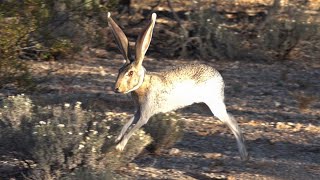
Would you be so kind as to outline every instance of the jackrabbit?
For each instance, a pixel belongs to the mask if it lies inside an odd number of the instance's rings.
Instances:
[[[166,112],[187,106],[196,103],[202,102],[208,105],[213,114],[229,127],[236,138],[240,154],[242,160],[247,160],[248,156],[243,135],[241,131],[233,117],[227,113],[224,101],[224,82],[218,71],[209,66],[201,64],[193,64],[181,66],[168,71],[160,72],[147,72],[142,65],[143,60],[152,38],[153,29],[156,21],[156,14],[153,12],[151,20],[148,25],[144,28],[137,40],[135,46],[135,58],[132,57],[129,48],[129,42],[125,34],[113,20],[108,12],[108,23],[111,28],[117,44],[126,62],[119,70],[114,89],[115,93],[128,93],[130,92],[136,107],[136,111],[134,115],[124,126],[116,140],[117,144],[116,149],[122,151],[133,133],[147,122],[151,116],[161,112]]]

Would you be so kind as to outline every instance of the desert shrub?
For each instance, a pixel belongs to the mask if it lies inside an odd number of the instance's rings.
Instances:
[[[3,100],[3,104],[0,113],[0,148],[3,148],[3,150],[23,152],[30,147],[31,141],[32,131],[29,131],[33,114],[33,105],[30,99],[26,98],[23,94],[18,96],[11,96]]]
[[[311,16],[309,20],[308,15],[298,10],[295,13],[291,12],[283,16],[279,15],[275,15],[271,17],[265,22],[264,27],[257,31],[256,39],[252,39],[252,43],[263,50],[263,54],[267,57],[278,60],[283,60],[290,59],[290,54],[293,50],[297,50],[301,44],[305,41],[310,41],[320,37],[320,32],[319,34],[320,27],[318,24],[314,23]],[[315,47],[310,46],[308,47],[314,49]],[[253,53],[257,52],[257,49],[252,49],[255,50]],[[307,52],[299,52],[302,53],[311,53],[306,51]],[[300,48],[299,51],[304,50]]]
[[[27,88],[33,85],[32,84],[31,77],[27,66],[25,62],[21,61],[19,58],[19,51],[26,42],[27,38],[26,34],[30,32],[33,28],[26,28],[20,24],[20,20],[16,18],[7,19],[3,17],[0,10],[0,25],[1,23],[0,30],[0,88],[7,84],[15,84],[22,88]]]
[[[179,119],[181,119],[179,115],[174,112],[170,112],[172,113],[161,113],[153,116],[145,126],[144,128],[147,134],[148,133],[152,137],[153,141],[148,147],[149,150],[155,153],[159,153],[161,149],[169,148],[169,147],[173,146],[176,142],[180,140],[183,135],[184,122]]]
[[[177,41],[179,44],[175,50],[183,57],[194,57],[207,59],[214,58],[222,59],[226,58],[233,59],[275,60],[279,60],[290,59],[290,53],[299,48],[300,44],[320,36],[319,31],[319,26],[316,22],[317,15],[310,15],[304,6],[299,6],[292,4],[290,6],[281,4],[277,1],[259,4],[258,2],[237,4],[237,2],[216,2],[211,5],[213,7],[201,5],[202,1],[195,1],[196,3],[189,8],[193,10],[185,13],[185,20],[181,26],[180,31]]]
[[[138,131],[130,140],[124,152],[120,153],[113,148],[113,137],[118,131],[120,124],[116,119],[125,118],[122,114],[109,113],[105,114],[82,109],[80,101],[73,105],[67,103],[63,105],[49,106],[43,107],[34,105],[30,99],[22,94],[18,96],[11,96],[4,100],[2,108],[0,108],[0,144],[1,150],[10,153],[15,152],[21,156],[17,157],[23,160],[33,160],[34,165],[30,166],[27,172],[26,176],[32,179],[77,178],[83,171],[86,177],[112,177],[115,169],[134,158],[143,150],[145,146],[151,142],[151,138],[142,131]]]
[[[13,25],[14,26],[3,26],[14,32],[18,31],[19,36],[24,38],[24,42],[20,41],[14,44],[19,47],[20,53],[20,58],[27,59],[36,59],[47,60],[58,59],[61,57],[71,54],[75,51],[81,49],[81,46],[88,45],[96,45],[101,44],[102,30],[106,25],[106,12],[116,6],[117,2],[116,0],[105,2],[93,0],[94,1],[80,1],[76,0],[68,1],[40,0],[31,0],[22,2],[16,1],[8,1],[0,2],[0,15],[2,20]],[[7,36],[3,36],[2,39],[11,39]],[[21,29],[26,29],[29,31],[21,31]],[[12,18],[17,21],[12,22]]]
[[[107,11],[114,8],[117,4],[117,0],[108,1],[103,3],[97,0],[89,1],[82,1],[74,0],[70,1],[38,0],[30,0],[26,1],[0,1],[0,89],[6,85],[14,84],[26,89],[34,87],[25,60],[58,60],[64,57],[69,57],[73,55],[84,47],[99,46],[103,47],[107,42],[103,29],[107,24],[105,19]]]

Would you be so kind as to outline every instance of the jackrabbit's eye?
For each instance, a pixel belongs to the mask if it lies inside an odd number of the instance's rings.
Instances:
[[[128,77],[129,75],[130,77],[133,75],[133,71],[131,71],[128,73]]]

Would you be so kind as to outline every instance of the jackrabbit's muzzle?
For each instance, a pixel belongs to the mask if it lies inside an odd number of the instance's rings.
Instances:
[[[118,88],[114,88],[114,92],[116,93],[120,93],[120,89]]]

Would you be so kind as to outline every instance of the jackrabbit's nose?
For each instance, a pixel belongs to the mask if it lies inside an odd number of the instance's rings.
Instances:
[[[115,87],[114,92],[119,93],[120,92],[119,88],[116,88]]]

